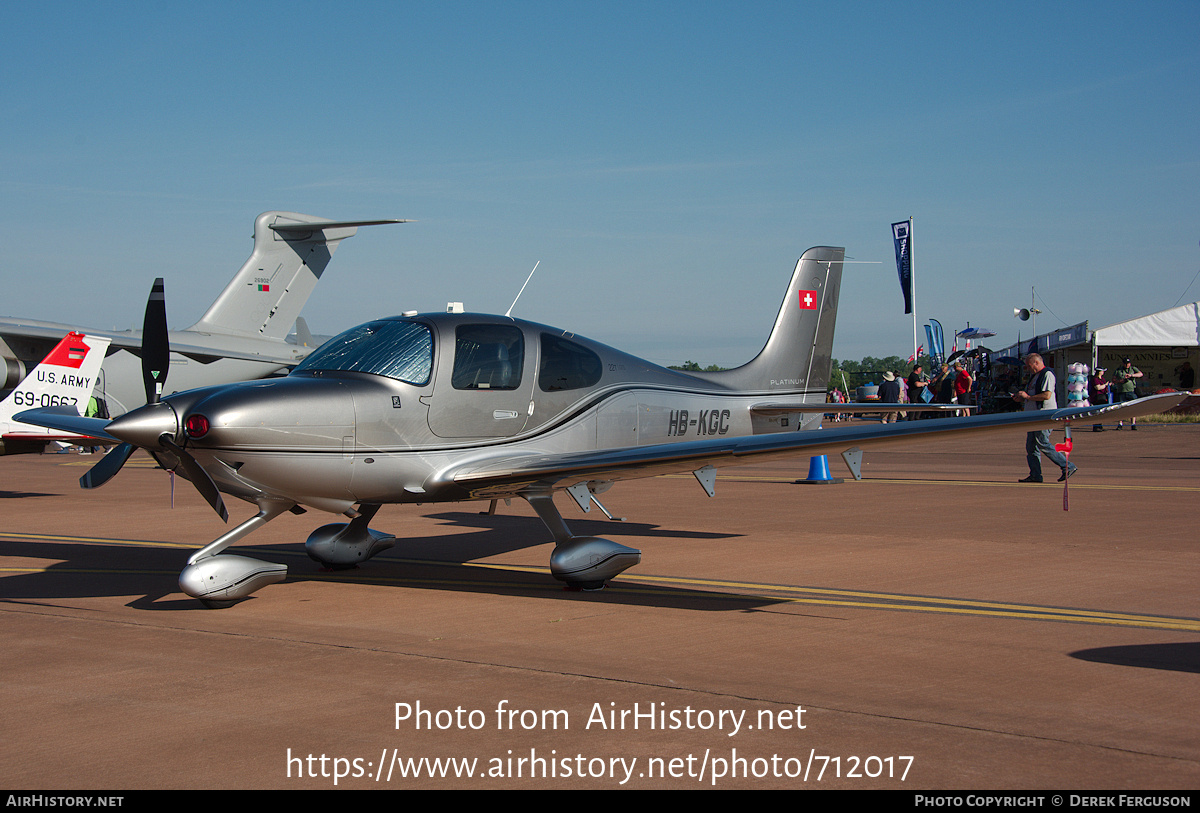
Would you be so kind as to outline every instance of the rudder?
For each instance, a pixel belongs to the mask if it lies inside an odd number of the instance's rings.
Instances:
[[[817,247],[808,249],[797,262],[771,333],[764,347],[753,360],[735,369],[702,376],[737,390],[778,394],[819,393],[823,400],[828,383],[832,360],[832,350],[845,249],[837,247]]]

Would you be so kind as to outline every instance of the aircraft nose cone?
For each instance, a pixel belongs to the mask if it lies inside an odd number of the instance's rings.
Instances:
[[[163,401],[141,407],[113,420],[105,430],[114,437],[142,448],[160,448],[159,438],[165,433],[173,439],[177,436],[179,428],[177,415],[172,407]]]

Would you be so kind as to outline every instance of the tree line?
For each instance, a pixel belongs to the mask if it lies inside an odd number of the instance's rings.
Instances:
[[[857,387],[872,384],[879,385],[882,381],[883,371],[891,371],[902,377],[907,377],[914,365],[906,357],[892,356],[881,358],[868,356],[859,361],[833,359],[829,386],[841,389],[847,386],[852,390]],[[927,355],[921,355],[918,360],[926,374],[931,374],[932,359]]]
[[[836,387],[840,389],[847,387],[851,390],[869,383],[879,385],[882,381],[883,371],[891,371],[904,378],[911,372],[913,364],[903,357],[893,356],[879,358],[868,356],[859,361],[833,359],[829,384],[830,389]],[[700,371],[713,372],[727,369],[715,364],[711,364],[705,367],[689,359],[681,365],[672,365],[671,369],[692,372]],[[927,374],[931,374],[932,362],[928,355],[922,355],[918,359]]]

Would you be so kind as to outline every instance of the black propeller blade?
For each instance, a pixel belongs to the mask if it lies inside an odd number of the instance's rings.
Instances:
[[[160,400],[168,371],[170,354],[167,329],[164,282],[163,278],[157,278],[154,282],[145,310],[142,335],[142,370],[147,403],[152,404]]]
[[[111,450],[80,478],[80,484],[82,488],[89,489],[101,486],[114,476],[123,466],[135,450],[135,445],[123,442]]]

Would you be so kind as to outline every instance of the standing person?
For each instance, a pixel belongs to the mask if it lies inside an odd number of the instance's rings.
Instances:
[[[839,389],[835,387],[827,393],[826,403],[838,404],[843,403],[842,395]],[[840,421],[842,416],[841,412],[835,410],[831,414],[831,419],[834,423]]]
[[[940,374],[936,380],[937,395],[935,399],[937,403],[948,404],[952,403],[954,398],[954,388],[955,374],[950,368],[948,364],[942,364]]]
[[[1040,354],[1031,354],[1025,358],[1025,368],[1031,376],[1027,388],[1014,394],[1013,399],[1022,402],[1024,411],[1042,409],[1056,410],[1055,377],[1053,371],[1046,367]],[[1062,472],[1058,482],[1065,481],[1077,471],[1077,466],[1068,463],[1066,456],[1054,449],[1050,441],[1051,429],[1027,433],[1026,453],[1030,472],[1029,476],[1019,481],[1023,483],[1043,483],[1041,457],[1043,453],[1053,463],[1059,466]]]
[[[1112,375],[1112,387],[1114,395],[1114,402],[1119,403],[1135,400],[1137,396],[1136,389],[1136,379],[1141,378],[1145,375],[1137,368],[1132,366],[1130,356],[1122,359],[1122,365],[1115,370]],[[1132,418],[1131,423],[1131,429],[1137,431],[1136,418]],[[1117,430],[1123,429],[1123,419],[1118,424]]]
[[[1091,405],[1096,406],[1107,404],[1112,400],[1110,383],[1105,377],[1106,369],[1097,367],[1089,379],[1089,401]],[[1103,423],[1093,424],[1093,432],[1105,431]]]
[[[915,405],[929,402],[926,396],[926,391],[928,380],[921,365],[917,363],[913,369],[907,380],[909,402]],[[920,414],[915,411],[909,414],[909,419],[914,421]]]
[[[973,379],[971,375],[965,368],[962,362],[957,362],[955,368],[956,376],[954,380],[954,390],[957,401],[960,405],[969,405],[970,401],[970,393],[973,383]]]
[[[896,376],[891,371],[884,371],[883,376],[884,382],[878,387],[878,397],[880,403],[891,404],[898,404],[900,400],[900,383],[896,380]],[[893,422],[897,420],[897,412],[883,412],[882,423],[888,423]]]

